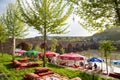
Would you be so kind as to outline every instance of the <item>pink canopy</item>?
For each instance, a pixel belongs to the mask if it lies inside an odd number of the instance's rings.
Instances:
[[[74,53],[66,53],[68,54],[59,55],[58,58],[68,60],[85,60],[85,57],[81,55]]]
[[[15,52],[15,53],[22,54],[27,51],[23,50],[18,50],[16,51]]]
[[[54,57],[59,55],[60,54],[50,51],[46,51],[46,56],[49,57]],[[39,56],[43,56],[43,55],[42,51],[40,54],[39,52]]]

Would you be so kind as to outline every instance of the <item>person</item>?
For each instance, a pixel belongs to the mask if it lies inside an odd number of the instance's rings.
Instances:
[[[48,56],[48,62],[51,62],[51,60]]]
[[[90,61],[88,64],[88,69],[91,70],[92,70],[92,63]]]
[[[92,65],[89,65],[88,68],[90,70],[92,70]]]
[[[97,68],[97,64],[95,62],[94,64],[94,68],[96,71]]]
[[[80,62],[80,66],[84,66],[83,62]]]

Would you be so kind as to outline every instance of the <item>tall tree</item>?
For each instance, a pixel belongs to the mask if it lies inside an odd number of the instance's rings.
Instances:
[[[7,10],[6,9],[6,13],[3,14],[1,18],[2,18],[2,23],[4,24],[6,32],[7,32],[7,36],[10,38],[12,38],[13,44],[12,50],[13,49],[12,55],[12,59],[14,59],[15,50],[16,46],[15,44],[16,42],[16,38],[19,38],[24,36],[27,29],[25,28],[24,27],[24,23],[19,20],[16,16],[19,15],[19,11],[17,6],[13,4],[9,4]]]
[[[3,24],[2,23],[0,19],[0,45],[2,54],[3,56],[3,48],[2,43],[6,41],[7,39],[7,34]]]
[[[112,44],[112,42],[107,40],[108,41],[101,41],[99,45],[99,48],[100,50],[104,56],[106,60],[106,65],[107,75],[108,73],[108,58],[110,55],[111,51],[116,50],[116,49]]]
[[[57,39],[54,39],[52,40],[51,51],[55,52],[56,51],[56,47],[58,44],[58,43]]]
[[[72,6],[67,4],[67,2],[62,0],[31,0],[31,3],[27,2],[27,0],[17,0],[20,8],[22,18],[20,18],[22,21],[26,23],[30,26],[32,26],[42,34],[44,39],[43,39],[46,46],[46,42],[47,36],[49,34],[58,34],[65,33],[67,28],[68,27],[64,27],[62,26],[66,24],[65,22],[72,12]],[[45,45],[44,48],[43,63],[43,67],[45,67],[45,61],[46,63],[45,59],[46,47]]]
[[[118,6],[120,3],[120,1],[118,0],[108,0],[110,1],[102,0],[81,0],[83,1],[79,1],[77,5],[76,12],[76,14],[80,16],[80,20],[79,21],[80,25],[81,25],[86,29],[92,31],[104,31],[106,29],[118,27],[120,24],[119,25],[120,21],[120,7]]]

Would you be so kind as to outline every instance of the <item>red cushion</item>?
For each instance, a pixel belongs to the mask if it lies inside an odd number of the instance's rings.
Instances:
[[[120,79],[120,73],[116,73],[114,72],[112,73],[113,72],[109,73],[109,76]]]
[[[48,72],[50,70],[47,68],[39,68],[35,69],[35,72],[36,74],[41,73]]]
[[[39,63],[35,62],[29,62],[27,66],[30,67],[35,67],[39,66]]]
[[[19,61],[15,60],[13,62],[13,66],[16,67],[22,66],[21,65],[21,63]]]
[[[26,63],[30,61],[22,59],[21,60],[17,60],[22,63]]]
[[[45,76],[50,74],[54,74],[54,72],[50,71],[44,73],[40,73],[37,75],[41,76]]]
[[[31,73],[24,75],[28,78],[39,78],[40,76],[34,73]]]

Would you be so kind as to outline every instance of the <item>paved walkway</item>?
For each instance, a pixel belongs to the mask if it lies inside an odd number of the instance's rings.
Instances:
[[[120,68],[113,65],[111,66],[113,67],[108,66],[108,72],[113,72],[120,73]],[[97,64],[100,68],[100,70],[102,66],[102,70],[105,71],[106,71],[106,63],[102,62],[104,63],[97,63]]]

